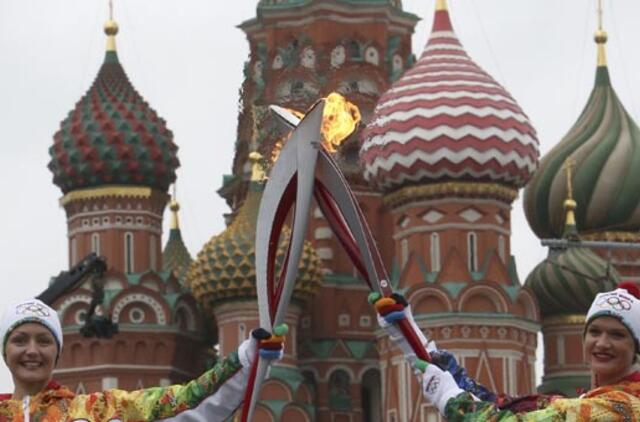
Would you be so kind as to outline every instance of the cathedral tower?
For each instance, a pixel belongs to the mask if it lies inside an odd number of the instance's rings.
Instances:
[[[452,351],[471,375],[494,391],[517,395],[527,394],[535,391],[534,368],[538,326],[538,308],[531,292],[520,285],[510,247],[510,219],[512,203],[537,166],[538,141],[529,120],[509,93],[468,56],[453,30],[446,1],[438,0],[431,35],[421,57],[381,98],[365,132],[361,155],[365,168],[365,178],[381,191],[392,216],[393,230],[388,235],[395,240],[395,260],[399,267],[391,281],[395,288],[407,297],[419,324],[429,338],[435,340],[439,347]],[[381,338],[379,342],[382,378],[388,392],[384,398],[384,418],[389,421],[424,420],[434,417],[437,411],[424,403],[411,369],[405,362],[400,351]]]
[[[80,392],[117,388],[130,389],[180,382],[195,376],[202,370],[203,327],[194,298],[183,289],[176,274],[171,270],[163,271],[161,244],[163,212],[169,197],[166,191],[175,180],[175,170],[179,166],[172,134],[165,123],[132,86],[118,58],[115,41],[119,25],[111,18],[106,22],[107,49],[104,61],[93,84],[62,123],[50,151],[53,180],[63,193],[60,203],[66,211],[69,243],[69,263],[72,267],[92,251],[107,258],[108,269],[104,281],[104,304],[98,310],[118,323],[121,332],[109,340],[81,337],[79,330],[85,320],[92,293],[90,282],[54,303],[63,323],[66,350],[55,371],[56,378]]]
[[[590,384],[589,370],[582,351],[584,317],[596,293],[611,290],[621,279],[640,280],[640,272],[637,264],[640,254],[637,249],[613,248],[611,242],[636,243],[640,240],[637,233],[640,228],[640,195],[637,188],[636,175],[640,161],[640,129],[625,109],[612,86],[606,56],[605,46],[608,37],[602,26],[602,7],[600,3],[598,29],[594,37],[597,47],[597,65],[595,83],[588,101],[578,119],[565,136],[541,161],[539,169],[525,190],[524,201],[526,216],[533,231],[541,239],[557,239],[567,235],[563,206],[567,197],[576,199],[575,221],[569,221],[576,232],[576,241],[602,241],[603,248],[588,249],[569,243],[567,248],[550,250],[549,257],[535,268],[527,280],[527,285],[533,289],[541,305],[545,351],[545,369],[541,391],[559,390],[571,395],[576,395],[576,388],[588,388]]]
[[[403,11],[400,2],[395,0],[362,0],[282,1],[262,0],[257,5],[257,16],[241,24],[250,45],[250,56],[246,65],[232,174],[226,176],[219,192],[230,206],[229,229],[220,238],[237,232],[237,218],[246,219],[247,201],[253,201],[250,152],[260,151],[265,167],[269,166],[287,136],[274,120],[267,108],[271,103],[305,112],[316,100],[336,91],[359,107],[365,122],[369,120],[380,95],[415,61],[411,52],[411,36],[418,17]],[[323,283],[313,298],[299,312],[295,339],[290,334],[288,342],[295,342],[297,364],[313,397],[315,421],[381,421],[381,383],[374,332],[376,318],[366,300],[368,291],[335,237],[322,213],[314,206],[310,220],[309,239],[315,248],[323,273]],[[387,234],[392,221],[382,201],[382,196],[364,181],[359,161],[360,135],[359,130],[337,148],[334,157],[346,175],[373,231],[386,262],[391,265],[393,258],[393,239]],[[233,308],[237,295],[224,296],[225,286],[234,293],[236,283],[213,283],[217,278],[209,273],[203,277],[189,278],[194,292],[202,303],[207,303],[203,283],[191,280],[208,280],[208,286],[216,285],[216,303],[212,311],[218,319],[218,312]],[[222,263],[227,252],[212,249],[211,241],[201,253],[211,262]],[[226,321],[218,320],[219,329],[235,331]],[[274,406],[270,411],[271,420],[278,420],[279,414]],[[251,283],[249,274],[239,274],[246,279],[237,283]],[[255,293],[243,293],[244,301]],[[289,397],[282,392],[280,401]],[[246,330],[256,327],[246,323]]]

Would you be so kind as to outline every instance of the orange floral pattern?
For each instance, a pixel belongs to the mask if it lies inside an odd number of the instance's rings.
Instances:
[[[445,411],[445,416],[449,422],[458,421],[499,422],[530,422],[589,421],[612,422],[620,421],[636,422],[640,421],[640,381],[634,380],[632,381],[624,381],[616,385],[597,388],[578,398],[559,398],[550,402],[548,406],[542,409],[523,413],[514,413],[508,410],[499,410],[490,402],[475,401],[470,394],[464,393],[450,400],[447,404]]]
[[[194,408],[203,400],[216,392],[225,381],[233,376],[241,367],[237,353],[234,352],[198,378],[184,385],[175,385],[167,387],[157,387],[129,392],[121,390],[108,390],[103,392],[84,395],[76,395],[67,388],[61,387],[47,389],[31,398],[29,406],[30,422],[59,422],[86,421],[97,422],[120,421],[137,422],[153,421],[174,416],[183,411]],[[0,399],[0,422],[24,422],[23,402],[19,400]]]

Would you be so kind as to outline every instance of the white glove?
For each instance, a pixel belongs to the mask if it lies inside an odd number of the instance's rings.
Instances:
[[[258,346],[258,340],[251,336],[242,342],[238,348],[238,357],[241,364],[243,368],[251,368],[253,362],[256,355],[257,350]]]
[[[448,372],[441,370],[437,365],[428,363],[418,359],[413,366],[422,372],[422,391],[426,400],[437,407],[441,415],[445,416],[445,409],[447,404],[450,399],[455,397],[464,392],[456,383],[452,375]]]
[[[242,368],[222,384],[215,393],[205,399],[195,408],[180,413],[173,417],[160,420],[164,422],[211,422],[226,421],[239,407],[243,399],[252,365],[258,353],[265,359],[277,360],[282,358],[284,337],[288,329],[284,324],[273,329],[277,336],[272,336],[269,332],[259,329],[253,330],[250,337],[242,342],[237,351]]]
[[[385,332],[391,341],[401,348],[407,361],[411,364],[417,359],[413,349],[404,336],[396,323],[388,322],[380,313],[376,312],[377,320],[379,325]],[[411,306],[407,304],[403,309],[404,317],[418,337],[421,344],[427,351],[431,352],[438,349],[433,341],[429,342],[420,328],[415,321],[411,310]],[[375,302],[376,295],[370,295],[370,302]],[[378,300],[383,299],[378,296]]]

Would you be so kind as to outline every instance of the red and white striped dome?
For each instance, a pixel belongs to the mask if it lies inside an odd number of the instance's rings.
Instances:
[[[527,117],[507,91],[469,58],[453,30],[445,2],[440,1],[436,11],[431,35],[420,60],[397,81],[380,99],[370,123],[364,131],[361,158],[365,166],[364,176],[369,182],[386,191],[412,184],[457,180],[496,182],[514,187],[521,187],[526,183],[537,166],[539,152],[536,134]]]

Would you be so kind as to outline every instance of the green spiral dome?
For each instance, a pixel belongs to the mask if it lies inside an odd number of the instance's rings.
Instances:
[[[539,168],[526,188],[524,195],[524,206],[527,219],[531,227],[539,238],[560,238],[563,228],[563,202],[567,198],[566,175],[563,165],[570,156],[576,162],[573,172],[573,195],[579,206],[576,213],[577,224],[581,234],[604,232],[637,232],[640,228],[640,192],[638,188],[637,173],[640,166],[640,129],[625,109],[612,86],[607,67],[601,65],[597,70],[596,82],[587,104],[578,120],[563,139],[541,160]]]
[[[525,285],[533,291],[539,303],[542,317],[571,314],[585,314],[598,293],[612,290],[620,282],[620,277],[613,267],[588,248],[571,247],[556,255],[552,255],[536,266],[527,279]]]

